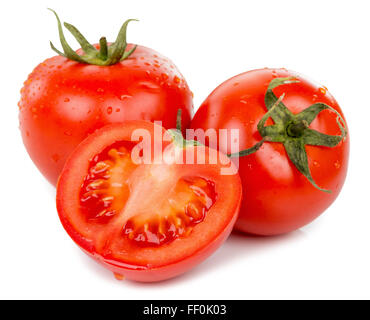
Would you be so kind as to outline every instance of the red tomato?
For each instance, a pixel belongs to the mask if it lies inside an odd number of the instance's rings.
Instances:
[[[306,225],[322,213],[337,197],[343,185],[347,171],[349,152],[349,136],[334,147],[329,147],[309,145],[305,146],[308,162],[308,167],[315,182],[320,187],[331,190],[331,194],[319,190],[300,172],[290,159],[283,143],[271,142],[265,142],[259,150],[250,155],[239,158],[239,170],[243,187],[243,198],[239,218],[236,224],[236,229],[249,233],[261,235],[274,235],[289,232]],[[240,150],[250,148],[262,139],[257,126],[262,117],[266,114],[267,110],[264,99],[268,87],[272,80],[282,77],[296,77],[299,82],[280,85],[273,89],[273,93],[278,97],[284,94],[283,102],[292,113],[296,115],[315,103],[324,103],[334,109],[343,117],[342,111],[333,97],[326,88],[315,84],[295,73],[284,69],[262,69],[244,73],[227,80],[214,90],[203,103],[197,112],[190,126],[195,129],[201,128],[205,130],[210,128],[221,129],[239,129],[240,139]],[[326,110],[319,113],[306,130],[313,129],[329,135],[340,135],[341,131],[336,121],[337,115],[333,111]],[[219,149],[226,153],[230,153],[229,147],[220,142]],[[300,139],[289,136],[290,143],[296,143]],[[283,134],[288,135],[288,127],[283,127]],[[266,125],[273,125],[274,123],[270,118]]]
[[[30,156],[41,172],[54,186],[67,158],[80,142],[88,135],[104,125],[131,120],[162,121],[164,127],[169,129],[175,127],[177,110],[182,109],[184,127],[190,123],[193,108],[192,103],[192,94],[184,78],[179,71],[169,59],[151,49],[141,46],[137,46],[136,50],[126,59],[112,65],[105,66],[86,64],[70,60],[62,56],[56,56],[46,60],[35,68],[26,81],[21,91],[20,110],[19,118],[23,141]],[[133,49],[133,45],[128,45],[126,51]],[[81,50],[77,53],[82,54]]]
[[[159,144],[165,132],[163,128],[147,121],[129,121],[119,125],[114,124],[98,130],[82,142],[67,161],[59,180],[57,188],[57,208],[63,226],[73,240],[89,255],[120,277],[147,282],[163,280],[181,274],[200,262],[217,249],[230,233],[236,220],[240,204],[242,191],[239,175],[220,175],[220,169],[232,165],[227,156],[215,151],[219,160],[214,165],[209,159],[210,151],[207,147],[188,145],[185,149],[181,143],[170,142]],[[146,130],[150,135],[152,151],[155,147],[166,160],[170,155],[177,154],[176,159],[184,160],[185,150],[194,152],[205,151],[206,164],[176,164],[179,162],[153,162],[158,158],[151,153],[152,162],[144,164],[133,161],[130,155],[134,154],[137,146],[131,138],[136,129]],[[159,139],[154,137],[155,129],[159,134]]]

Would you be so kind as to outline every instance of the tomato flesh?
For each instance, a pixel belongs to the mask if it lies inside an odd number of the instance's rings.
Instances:
[[[163,199],[162,194],[157,192],[138,203],[134,199],[128,202],[131,193],[140,197],[147,185],[152,186],[147,180],[143,183],[139,182],[135,185],[130,179],[137,167],[131,160],[129,146],[125,143],[115,143],[94,158],[91,162],[88,174],[81,189],[80,196],[81,213],[86,216],[87,221],[106,224],[118,215],[122,215],[119,219],[122,225],[122,231],[120,235],[143,246],[158,245],[172,241],[179,237],[188,235],[191,231],[193,226],[203,221],[207,212],[213,204],[216,198],[213,182],[199,177],[181,177],[172,188],[173,181],[168,181],[169,185],[161,178],[166,174],[164,170],[168,169],[154,165],[148,168],[154,180],[161,180],[161,190],[168,189],[167,198]],[[130,189],[130,184],[134,189]]]

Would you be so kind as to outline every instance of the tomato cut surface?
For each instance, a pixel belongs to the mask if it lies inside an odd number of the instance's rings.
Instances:
[[[176,151],[176,159],[185,159],[185,152],[191,147],[196,155],[200,148],[206,154],[205,159],[210,159],[210,149],[203,146],[178,146],[171,141],[163,143],[162,139],[166,132],[163,128],[146,121],[129,121],[121,125],[113,125],[102,128],[82,142],[67,162],[59,181],[57,192],[57,207],[63,225],[74,241],[89,254],[113,271],[130,279],[142,281],[154,281],[166,279],[184,272],[210,255],[223,241],[231,231],[237,217],[241,196],[241,184],[238,174],[220,175],[220,169],[232,165],[225,155],[216,152],[219,161],[215,162],[208,161],[204,164],[187,164],[182,161],[173,161],[168,163],[162,159]],[[139,143],[131,141],[132,134],[136,129],[145,130],[150,133],[153,150],[158,146],[162,161],[157,161],[157,155],[152,155],[150,163],[139,163],[133,160],[133,154]],[[154,135],[155,130],[160,133],[160,137]]]

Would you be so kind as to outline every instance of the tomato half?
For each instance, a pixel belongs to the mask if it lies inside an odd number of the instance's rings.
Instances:
[[[331,190],[331,193],[320,191],[301,173],[289,158],[283,143],[265,142],[259,150],[250,155],[239,158],[239,170],[243,187],[243,198],[240,214],[236,226],[237,230],[260,235],[273,235],[289,232],[306,225],[322,213],[337,197],[344,183],[347,171],[349,152],[349,136],[333,147],[305,145],[309,169],[313,179],[319,187]],[[324,103],[340,114],[344,120],[342,111],[334,98],[325,87],[317,85],[294,72],[283,69],[260,69],[240,74],[224,82],[211,93],[203,103],[192,120],[191,127],[195,129],[239,129],[240,141],[239,151],[250,148],[260,141],[262,137],[257,127],[258,123],[266,113],[265,95],[272,80],[279,78],[292,77],[300,82],[280,85],[272,90],[277,98],[285,94],[283,102],[293,115],[298,114],[313,104]],[[338,114],[329,110],[322,110],[310,124],[308,130],[312,129],[324,134],[340,136],[341,131],[336,120]],[[231,153],[230,146],[220,141],[218,148],[225,153]],[[268,118],[266,125],[272,126],[275,122]],[[289,140],[294,143],[299,138]]]
[[[110,125],[98,130],[82,142],[67,161],[59,180],[57,188],[57,208],[63,226],[73,240],[88,254],[116,274],[133,280],[146,282],[163,280],[181,274],[200,262],[217,249],[230,233],[236,220],[242,195],[240,179],[238,174],[228,175],[220,175],[220,169],[232,165],[226,156],[216,151],[218,162],[210,162],[210,149],[203,146],[189,145],[185,148],[170,141],[162,143],[161,139],[167,133],[162,127],[146,121],[128,121],[121,124]],[[161,158],[166,159],[171,155],[176,159],[185,160],[186,152],[192,151],[197,157],[199,150],[205,153],[205,164],[182,164],[177,161],[159,161],[153,151],[150,156],[151,162],[139,163],[133,160],[133,154],[142,155],[135,149],[140,145],[132,140],[132,134],[138,129],[150,132],[152,150],[158,148]],[[156,139],[154,133],[156,129],[157,134]]]
[[[97,129],[109,124],[132,120],[162,121],[162,125],[169,129],[175,127],[177,110],[182,109],[183,128],[188,126],[193,113],[192,94],[184,78],[172,61],[152,49],[142,46],[137,46],[134,52],[123,60],[111,65],[102,66],[73,61],[63,56],[55,56],[44,61],[36,67],[25,82],[21,92],[19,120],[23,141],[31,158],[41,172],[54,186],[67,158],[82,140]],[[134,48],[133,44],[128,44],[126,49],[127,53]],[[83,55],[83,51],[78,49],[77,54]],[[98,49],[102,48],[98,45],[94,45]]]

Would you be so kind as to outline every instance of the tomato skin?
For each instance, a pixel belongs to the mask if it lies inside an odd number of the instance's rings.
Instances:
[[[329,194],[318,190],[300,173],[289,159],[282,144],[266,142],[257,152],[249,156],[239,158],[239,173],[241,177],[243,188],[243,198],[240,213],[235,228],[244,232],[259,235],[274,235],[286,233],[297,229],[309,223],[317,217],[331,205],[338,195],[344,183],[347,171],[349,154],[349,135],[346,139],[333,148],[310,146],[305,146],[309,161],[309,165],[313,178],[319,186],[333,191]],[[298,76],[300,83],[283,85],[275,88],[274,92],[278,97],[285,93],[284,104],[294,113],[298,113],[316,102],[323,102],[334,108],[344,117],[340,107],[324,86],[320,87],[294,72],[283,69],[259,69],[238,75],[224,82],[211,93],[200,107],[191,123],[192,129],[240,129],[240,150],[249,148],[262,139],[257,129],[258,122],[267,111],[264,101],[264,95],[271,80],[278,77]],[[324,111],[311,123],[311,128],[327,134],[340,135],[334,112]],[[221,144],[218,149],[226,153],[230,153],[230,149]],[[273,124],[272,120],[268,119],[267,125]]]
[[[56,201],[58,213],[63,226],[74,242],[88,255],[114,273],[123,276],[127,279],[144,282],[151,282],[165,280],[182,274],[201,262],[214,252],[226,239],[232,230],[236,221],[240,206],[242,193],[240,178],[238,174],[223,177],[219,175],[219,165],[190,165],[184,164],[179,168],[178,172],[201,176],[214,181],[217,194],[217,201],[207,214],[205,220],[194,227],[191,233],[184,238],[179,238],[171,242],[149,250],[149,254],[141,251],[133,251],[133,255],[138,252],[143,260],[139,263],[124,261],[102,254],[98,249],[95,237],[101,228],[89,227],[84,229],[84,222],[78,217],[80,208],[79,196],[82,182],[87,173],[88,164],[96,153],[115,142],[128,139],[136,128],[145,129],[153,134],[155,125],[146,121],[125,121],[122,125],[114,124],[103,127],[87,137],[73,152],[67,161],[57,185],[57,197]],[[147,263],[145,259],[153,261],[151,253],[157,255],[161,258],[155,262]],[[232,196],[227,195],[225,188],[232,191]],[[167,147],[170,142],[163,142],[163,150]],[[126,246],[123,251],[130,252],[131,247]],[[153,146],[157,142],[153,140]],[[220,155],[225,159],[226,155]],[[96,236],[99,240],[101,236]]]
[[[115,274],[123,275],[125,279],[140,282],[156,282],[170,279],[183,274],[202,262],[216,251],[229,236],[233,228],[238,215],[234,215],[233,219],[229,221],[228,225],[225,227],[224,232],[220,233],[207,247],[203,248],[194,254],[185,259],[172,264],[167,265],[155,268],[143,268],[135,266],[114,264],[109,262],[97,255],[89,251],[82,249],[89,256]],[[238,207],[235,212],[238,212]]]
[[[139,45],[133,54],[127,59],[117,64],[105,67],[78,63],[60,56],[56,56],[46,60],[35,68],[26,81],[21,93],[19,120],[23,141],[30,156],[43,175],[55,186],[60,173],[67,158],[82,140],[97,129],[108,124],[132,120],[162,121],[163,126],[168,129],[176,126],[176,115],[178,108],[182,109],[183,127],[187,127],[193,114],[192,94],[185,80],[179,71],[170,60],[151,49]],[[127,50],[133,47],[129,44]]]

